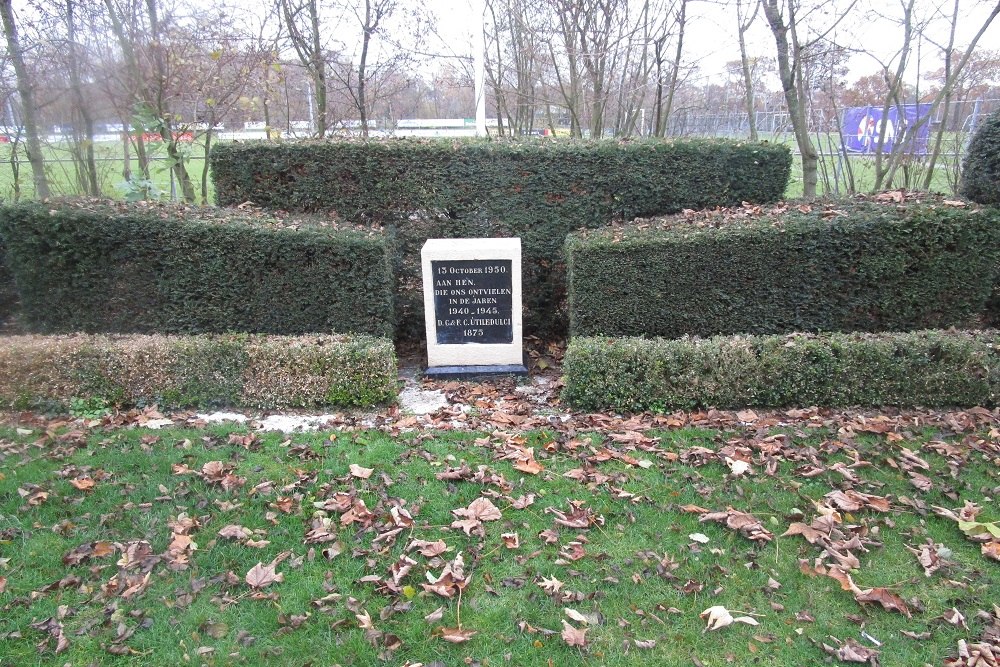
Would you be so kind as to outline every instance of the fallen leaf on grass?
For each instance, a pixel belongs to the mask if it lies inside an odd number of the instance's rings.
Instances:
[[[463,643],[469,641],[477,632],[472,630],[457,628],[440,628],[440,638],[451,643]]]
[[[944,613],[941,618],[948,623],[957,627],[968,629],[965,617],[954,607]]]
[[[986,543],[981,545],[981,552],[984,557],[994,560],[1000,561],[1000,541]]]
[[[583,501],[569,501],[570,508],[570,512],[564,512],[553,507],[546,508],[546,512],[555,515],[555,523],[563,526],[572,528],[583,529],[595,524],[604,525],[604,517],[600,515],[596,515],[592,510],[584,506]]]
[[[834,490],[824,496],[830,503],[839,509],[846,512],[855,512],[865,509],[872,509],[881,512],[888,512],[891,508],[891,503],[887,498],[864,493],[853,490]]]
[[[879,604],[888,611],[897,611],[903,614],[908,618],[912,617],[908,607],[902,598],[883,587],[863,589],[856,585],[849,572],[841,567],[835,565],[828,568],[821,562],[812,567],[806,560],[799,560],[800,572],[810,576],[822,575],[831,577],[840,583],[842,590],[849,591],[853,594],[857,602],[861,604],[875,603]]]
[[[240,525],[231,524],[224,527],[217,532],[220,537],[242,541],[248,538],[252,535],[252,530]]]
[[[259,562],[244,576],[247,584],[254,588],[262,588],[274,583],[283,581],[283,573],[275,573],[276,563],[272,563],[266,566]]]
[[[66,650],[69,646],[69,642],[64,633],[63,624],[53,616],[45,620],[30,624],[30,627],[36,630],[47,633],[51,637],[56,639],[56,645],[54,652],[58,654]],[[47,639],[39,645],[39,650],[49,643]]]
[[[563,628],[561,636],[568,646],[585,647],[587,642],[586,637],[587,628],[578,629],[571,626],[566,620],[562,621]]]
[[[413,539],[407,547],[405,551],[410,551],[416,549],[422,555],[429,558],[437,556],[449,550],[449,548],[443,540],[432,541],[428,541],[417,539]]]
[[[472,530],[481,528],[483,521],[489,521],[500,520],[502,516],[498,508],[495,507],[490,500],[484,497],[479,497],[471,503],[469,507],[451,511],[457,517],[466,517],[455,520],[450,526],[454,528],[460,528],[469,536]]]
[[[699,518],[699,522],[714,521],[723,524],[729,528],[737,531],[747,539],[766,542],[773,540],[774,535],[764,527],[760,521],[750,514],[738,511],[729,506],[726,511],[703,513]]]
[[[538,584],[547,594],[551,595],[559,592],[564,583],[553,576],[548,579],[542,577]]]
[[[429,570],[425,575],[429,583],[420,584],[426,591],[435,593],[443,597],[450,598],[456,595],[468,585],[470,576],[466,576],[464,572],[464,560],[460,551],[458,552],[454,560],[446,564],[440,576],[435,577]]]
[[[374,473],[374,469],[370,468],[366,468],[356,464],[351,464],[349,467],[350,474],[354,477],[361,479],[367,479]]]
[[[780,537],[799,535],[803,536],[810,544],[815,544],[823,539],[827,536],[824,532],[820,531],[809,525],[800,522],[796,522],[789,525],[789,528]]]
[[[941,568],[944,563],[941,558],[940,554],[944,549],[943,544],[936,544],[930,539],[918,549],[905,545],[906,549],[916,556],[924,571],[926,577],[932,576],[935,572]]]
[[[698,616],[702,619],[705,620],[707,624],[703,632],[717,630],[730,625],[736,622],[743,623],[754,626],[760,625],[756,620],[748,616],[742,616],[734,617],[724,606],[718,605],[705,610]]]
[[[849,639],[838,647],[834,647],[825,643],[821,644],[824,651],[842,661],[877,666],[879,652],[873,649],[870,649],[858,643],[854,639]],[[830,638],[838,642],[840,641],[835,638]]]
[[[104,541],[89,543],[85,543],[75,548],[64,555],[62,560],[65,565],[77,565],[86,560],[93,558],[101,558],[112,554],[116,551],[114,544]]]
[[[752,468],[749,462],[739,459],[734,459],[729,457],[725,457],[725,463],[730,468],[732,476],[738,477],[750,472],[752,473]]]
[[[500,520],[502,515],[489,499],[481,496],[473,501],[468,508],[462,508],[451,511],[455,516],[473,518],[482,521]]]
[[[87,491],[91,490],[95,487],[96,483],[92,478],[86,477],[82,477],[69,480],[70,484],[77,489],[83,491]]]
[[[888,611],[897,611],[905,615],[907,618],[911,618],[911,614],[905,602],[902,598],[883,587],[862,590],[855,593],[855,598],[860,604],[873,603],[878,603]]]

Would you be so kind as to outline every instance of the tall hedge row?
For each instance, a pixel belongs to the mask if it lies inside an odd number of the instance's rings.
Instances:
[[[665,229],[631,226],[582,232],[567,239],[569,270],[571,331],[573,335],[660,336],[785,333],[795,331],[896,331],[981,325],[994,284],[1000,255],[1000,209],[968,211],[947,206],[910,205],[904,208],[860,203],[842,205],[837,209],[793,210],[749,222],[702,228],[682,220]]]
[[[397,235],[399,256],[398,313],[402,335],[422,333],[419,250],[426,238],[517,236],[522,239],[525,319],[528,330],[540,333],[565,332],[565,269],[561,249],[567,233],[581,227],[595,227],[620,219],[751,202],[775,201],[783,195],[790,172],[791,156],[786,146],[710,140],[635,143],[550,141],[501,142],[432,140],[393,140],[298,144],[216,144],[211,156],[212,174],[219,205],[233,205],[249,201],[264,208],[297,211],[332,210],[351,222],[384,224]]]
[[[706,339],[573,338],[564,358],[565,387],[563,397],[570,406],[579,410],[630,412],[681,409],[710,406],[724,408],[808,406],[921,406],[996,406],[1000,400],[1000,331],[988,330],[976,332],[936,331],[872,334],[865,333],[797,334],[782,336],[737,336]]]
[[[13,276],[7,265],[7,257],[6,248],[1,236],[0,238],[0,323],[13,314],[18,298],[16,287]]]
[[[283,223],[277,220],[251,218],[236,212],[196,211],[185,217],[179,208],[48,206],[28,204],[0,209],[0,233],[7,245],[10,265],[20,293],[24,320],[36,332],[188,333],[237,332],[296,334],[316,332],[363,333],[391,336],[393,332],[393,285],[391,255],[385,238],[376,233]]]
[[[164,408],[232,406],[271,409],[294,407],[365,406],[391,401],[397,394],[396,360],[392,341],[384,337],[319,335],[295,337],[240,334],[234,335],[170,336],[146,335],[113,336],[80,334],[68,336],[17,336],[0,338],[0,407],[20,409],[49,404],[63,404],[72,399],[124,406],[157,404]]]

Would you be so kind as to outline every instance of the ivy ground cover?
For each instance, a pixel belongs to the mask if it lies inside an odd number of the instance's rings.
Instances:
[[[1000,489],[1000,422],[995,412],[862,414],[810,411],[665,416],[628,421],[596,416],[520,433],[500,427],[472,433],[400,429],[262,435],[240,427],[121,428],[104,422],[21,420],[0,429],[0,657],[1,664],[566,665],[802,665],[822,662],[893,665],[991,665],[1000,651],[998,496]]]

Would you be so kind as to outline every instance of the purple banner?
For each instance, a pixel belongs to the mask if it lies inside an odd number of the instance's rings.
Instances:
[[[899,149],[909,153],[922,155],[927,153],[927,147],[930,123],[926,117],[930,110],[931,103],[923,103],[889,107],[882,152],[887,153]],[[845,149],[850,153],[871,154],[877,152],[882,118],[882,108],[873,106],[848,108],[844,110],[842,127]]]

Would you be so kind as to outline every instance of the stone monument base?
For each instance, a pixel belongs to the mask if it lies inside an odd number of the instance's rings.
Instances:
[[[425,372],[425,376],[437,379],[465,379],[483,376],[511,375],[524,376],[528,374],[528,369],[523,364],[503,364],[499,365],[470,365],[438,366],[428,367]]]

